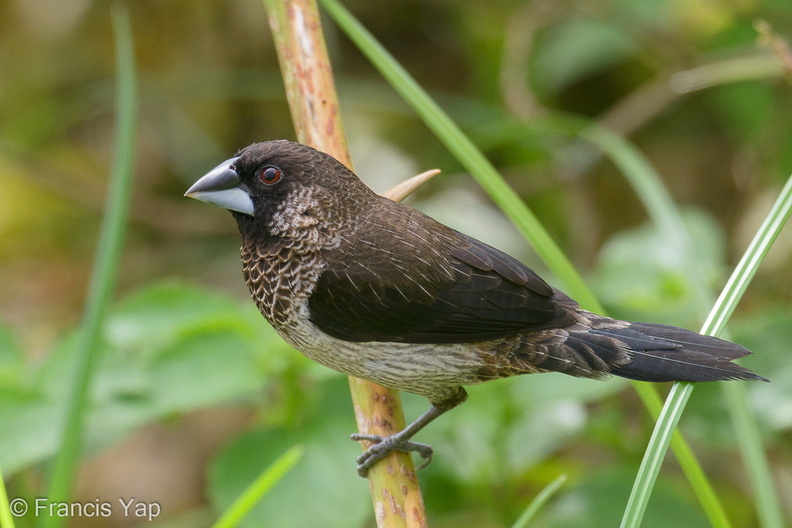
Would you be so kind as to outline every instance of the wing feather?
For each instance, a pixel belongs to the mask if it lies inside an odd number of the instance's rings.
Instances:
[[[380,251],[377,244],[359,243],[337,255],[332,266],[323,271],[309,300],[310,320],[327,334],[349,341],[374,341],[420,343],[458,343],[501,338],[520,332],[570,325],[575,319],[569,308],[576,306],[569,298],[553,289],[529,268],[510,256],[482,242],[437,224],[425,230],[425,221],[419,217],[413,226],[412,237],[401,232],[390,238],[389,249]],[[376,274],[360,262],[377,262]]]

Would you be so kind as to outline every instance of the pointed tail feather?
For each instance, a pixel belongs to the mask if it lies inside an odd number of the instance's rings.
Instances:
[[[612,374],[634,380],[655,382],[678,381],[698,382],[735,379],[769,381],[732,361],[750,354],[749,350],[739,345],[709,336],[705,336],[689,330],[665,325],[646,323],[631,323],[607,324],[608,319],[602,318],[603,324],[598,324],[588,331],[571,333],[566,345],[574,346],[572,341],[577,341],[595,354],[607,364]]]

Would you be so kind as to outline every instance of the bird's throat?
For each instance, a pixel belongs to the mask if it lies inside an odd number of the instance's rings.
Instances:
[[[281,331],[292,324],[298,317],[300,308],[312,291],[324,266],[322,260],[317,252],[305,252],[283,244],[275,239],[265,238],[254,244],[244,244],[241,249],[244,279],[259,310],[276,330]]]

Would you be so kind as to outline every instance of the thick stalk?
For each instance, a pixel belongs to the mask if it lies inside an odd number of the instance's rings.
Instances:
[[[298,141],[316,148],[331,155],[351,168],[351,161],[341,118],[340,110],[317,7],[314,0],[263,0],[275,42],[285,86]],[[404,453],[395,453],[370,469],[368,476],[376,519],[378,527],[415,527],[426,526],[424,505],[411,457]],[[399,393],[370,382],[350,377],[350,386],[359,432],[363,434],[387,436],[405,428],[405,423]]]

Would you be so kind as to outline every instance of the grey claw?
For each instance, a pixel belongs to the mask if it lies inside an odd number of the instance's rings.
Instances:
[[[432,460],[433,451],[430,445],[404,440],[397,435],[393,435],[386,437],[376,435],[354,434],[350,437],[355,441],[366,441],[375,443],[356,459],[358,464],[357,471],[360,476],[366,477],[369,470],[374,464],[386,457],[392,452],[396,451],[400,451],[408,453],[413,452],[417,452],[425,461],[416,469],[421,469],[427,466]]]

